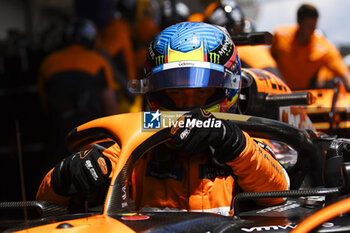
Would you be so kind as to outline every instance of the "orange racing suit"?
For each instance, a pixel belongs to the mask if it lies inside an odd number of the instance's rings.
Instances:
[[[123,79],[118,81],[119,82],[127,83],[130,80],[136,79],[137,73],[138,59],[135,63],[135,58],[140,59],[135,54],[132,42],[132,35],[131,26],[125,20],[117,18],[113,18],[110,22],[101,32],[101,41],[99,47],[101,50],[106,52],[110,58],[113,65],[115,69],[122,75],[117,79]],[[119,92],[119,112],[134,112],[141,111],[142,107],[142,97],[136,95],[134,100],[129,99],[127,96],[128,89],[127,91],[123,85]],[[145,59],[141,57],[142,61]]]
[[[97,52],[86,48],[77,44],[73,44],[49,55],[42,63],[39,70],[38,79],[39,93],[42,98],[43,106],[49,105],[49,99],[50,91],[57,89],[59,84],[68,93],[68,90],[79,93],[79,89],[86,89],[90,88],[96,90],[99,94],[98,98],[99,103],[103,108],[103,115],[112,115],[118,113],[118,104],[114,92],[120,89],[118,84],[114,81],[113,71],[107,60]],[[59,97],[67,101],[74,101],[74,97],[68,95],[64,97]],[[87,94],[81,91],[81,95],[86,95],[93,96],[91,93]],[[86,80],[93,78],[93,82]],[[76,82],[79,82],[80,87],[77,86]],[[73,104],[65,102],[64,105]],[[95,109],[90,109],[91,114]],[[94,117],[101,117],[102,115]],[[76,98],[82,98],[82,96]],[[80,122],[81,124],[85,122]]]
[[[39,88],[40,93],[44,94],[45,87],[45,83],[52,77],[56,74],[61,72],[72,71],[78,71],[85,72],[95,77],[99,72],[103,71],[104,73],[106,86],[111,89],[117,89],[117,86],[114,80],[113,73],[111,68],[107,61],[100,55],[96,52],[88,49],[86,49],[82,46],[77,44],[69,46],[50,55],[45,59],[41,65],[39,72],[38,82]]]
[[[113,19],[106,28],[104,28],[101,34],[101,38],[100,47],[101,49],[106,51],[114,59],[119,53],[122,53],[123,59],[125,63],[127,76],[131,80],[136,78],[136,70],[134,66],[134,53],[132,45],[131,36],[131,31],[128,24],[124,20],[118,19]]]
[[[304,46],[299,44],[299,43],[296,39],[296,33],[299,26],[280,26],[275,29],[273,42],[271,48],[271,53],[276,60],[280,71],[288,86],[292,89],[307,89],[311,82],[315,79],[320,68],[324,66],[334,73],[338,76],[343,76],[348,70],[347,66],[343,63],[341,55],[334,45],[333,45],[323,36],[317,33],[313,33],[310,43]]]
[[[162,170],[152,165],[152,156],[157,152],[154,150],[150,152],[136,163],[132,174],[133,196],[137,209],[142,209],[147,210],[148,207],[167,208],[203,212],[212,212],[224,215],[229,215],[232,200],[239,187],[245,192],[264,191],[274,191],[287,190],[289,187],[289,178],[285,171],[275,158],[269,153],[263,149],[247,134],[243,132],[246,139],[246,146],[239,156],[232,161],[226,163],[227,167],[220,167],[212,163],[208,154],[203,153],[190,156],[185,155],[181,152],[171,149],[176,157],[161,165]],[[40,186],[37,195],[37,199],[67,205],[70,197],[64,197],[59,195],[54,192],[51,186],[51,170],[45,177]],[[115,166],[115,162],[120,150],[118,146],[113,146],[103,151],[104,155],[112,161],[112,170]],[[280,198],[272,199],[256,199],[258,205],[275,205],[284,201]],[[162,158],[169,155],[170,148],[169,151],[161,153]]]
[[[43,107],[48,117],[48,131],[50,139],[49,141],[51,156],[45,159],[48,169],[68,152],[65,146],[65,138],[67,133],[73,128],[90,120],[107,115],[117,114],[119,108],[117,100],[114,92],[119,89],[119,85],[115,83],[112,69],[107,60],[97,52],[77,44],[73,44],[68,46],[49,55],[42,63],[39,71],[38,78],[39,93],[41,98]]]

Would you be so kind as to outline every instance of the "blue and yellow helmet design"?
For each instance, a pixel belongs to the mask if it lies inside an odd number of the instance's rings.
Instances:
[[[200,106],[211,111],[230,112],[234,111],[241,86],[241,67],[239,57],[235,46],[231,38],[225,28],[204,23],[196,22],[184,22],[169,27],[162,31],[151,43],[148,49],[145,64],[145,78],[137,81],[133,86],[137,93],[145,93],[152,108],[166,109],[171,110],[187,110],[185,109],[177,109],[172,100],[166,96],[164,90],[176,88],[201,88],[214,87],[218,89],[213,96],[207,100],[205,106]]]

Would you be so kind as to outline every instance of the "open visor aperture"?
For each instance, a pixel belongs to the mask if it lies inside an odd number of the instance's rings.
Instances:
[[[135,80],[129,85],[132,92],[137,93],[145,93],[153,91],[158,91],[166,89],[179,88],[203,88],[210,87],[221,88],[236,89],[240,88],[241,83],[240,80],[241,79],[240,74],[234,73],[226,68],[224,66],[207,62],[195,61],[183,61],[179,62],[166,63],[162,65],[155,67],[150,75],[144,79],[139,80]]]

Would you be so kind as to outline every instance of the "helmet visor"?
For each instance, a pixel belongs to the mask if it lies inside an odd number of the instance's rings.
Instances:
[[[150,75],[144,79],[136,80],[132,83],[130,83],[130,88],[133,93],[144,93],[175,88],[200,88],[213,87],[218,88],[239,89],[241,84],[241,77],[239,72],[235,73],[221,65],[207,62],[195,61],[183,61],[179,62],[166,63],[162,65],[155,67]]]

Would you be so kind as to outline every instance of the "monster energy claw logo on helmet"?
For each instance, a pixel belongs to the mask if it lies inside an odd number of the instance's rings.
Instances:
[[[164,63],[164,55],[159,55],[155,57],[155,62],[156,66],[160,65]]]
[[[219,54],[215,53],[209,52],[209,60],[210,62],[219,64],[220,56]]]

